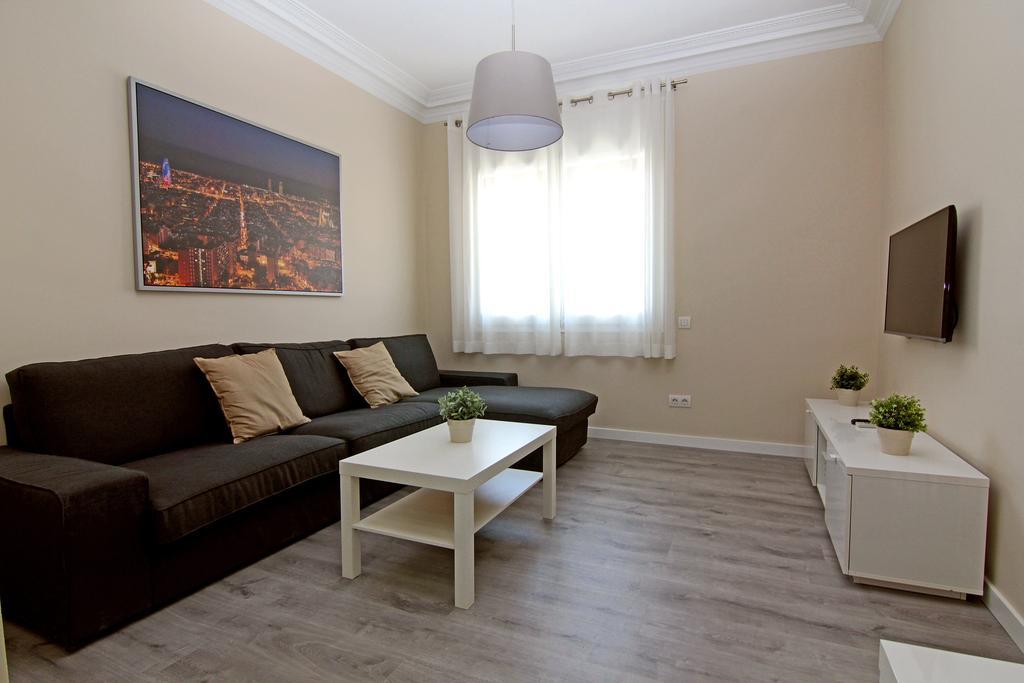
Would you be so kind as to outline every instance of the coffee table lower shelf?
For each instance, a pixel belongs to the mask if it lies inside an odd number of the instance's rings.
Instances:
[[[454,550],[454,510],[453,493],[422,488],[353,524],[354,529],[446,548]],[[473,503],[474,513],[474,532],[478,531],[514,502],[543,478],[542,473],[512,469],[507,469],[476,489]]]

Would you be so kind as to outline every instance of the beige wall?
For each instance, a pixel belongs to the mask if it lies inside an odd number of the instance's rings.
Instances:
[[[1024,256],[1024,127],[1024,96],[1020,87],[1024,48],[1018,32],[1024,24],[1024,2],[961,2],[957,0],[904,0],[884,43],[884,88],[887,176],[884,204],[884,250],[889,234],[952,202],[959,210],[958,266],[960,321],[950,345],[883,336],[880,346],[884,389],[919,394],[928,412],[929,432],[991,477],[988,576],[1020,612],[1024,612],[1024,429],[1022,390],[1024,383],[1024,281],[1022,263]]]
[[[440,124],[424,128],[422,158],[424,166],[423,285],[420,296],[429,335],[443,367],[517,370],[524,384],[576,386],[599,394],[600,404],[592,425],[660,432],[794,443],[802,439],[803,397],[827,396],[831,372],[841,361],[876,370],[881,258],[876,241],[880,216],[881,118],[880,96],[881,46],[873,44],[695,76],[677,91],[677,312],[693,316],[693,329],[679,332],[679,354],[676,360],[517,357],[452,354],[451,345],[445,133]],[[691,393],[693,409],[671,409],[666,406],[668,393]]]
[[[418,314],[412,292],[416,285],[417,155],[421,125],[347,82],[199,0],[74,2],[6,0],[0,3],[0,62],[3,66],[0,147],[0,374],[28,362],[160,349],[210,341],[319,339],[417,330]],[[342,298],[258,295],[139,293],[134,290],[126,78],[129,74],[340,153],[342,157],[346,296]],[[0,403],[8,399],[7,385],[0,380]]]

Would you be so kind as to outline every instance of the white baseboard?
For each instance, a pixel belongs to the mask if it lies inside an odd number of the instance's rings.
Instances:
[[[789,457],[803,457],[803,445],[784,443],[730,439],[713,437],[685,435],[599,427],[588,427],[588,437],[640,443],[678,446],[720,451],[729,451],[753,454]]]
[[[1008,634],[1022,652],[1024,652],[1024,618],[1005,598],[997,588],[986,578],[985,582],[983,600],[985,604],[996,619],[1004,628]]]

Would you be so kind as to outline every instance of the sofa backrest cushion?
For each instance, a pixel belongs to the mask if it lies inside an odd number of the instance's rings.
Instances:
[[[18,440],[23,449],[44,453],[79,458],[116,465],[160,453],[205,443],[230,440],[230,434],[214,393],[192,358],[228,356],[233,353],[231,347],[215,344],[174,350],[64,362],[50,362],[27,365],[7,373]]]
[[[305,343],[256,343],[242,342],[232,345],[238,354],[256,353],[271,348],[275,348],[294,395],[304,415],[313,418],[355,408],[365,408],[366,404],[353,387],[344,368],[332,354],[336,351],[346,351],[352,349],[348,343],[339,340]]]
[[[439,370],[432,350],[425,334],[414,334],[401,336],[351,339],[349,342],[353,348],[364,348],[383,341],[399,371],[409,384],[419,393],[441,385]]]

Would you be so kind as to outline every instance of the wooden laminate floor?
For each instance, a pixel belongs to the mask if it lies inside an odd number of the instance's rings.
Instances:
[[[468,611],[453,608],[453,553],[375,535],[363,535],[363,575],[352,582],[341,578],[337,524],[74,653],[68,653],[9,623],[5,623],[13,681],[224,680],[532,681],[537,680],[606,681],[877,681],[878,641],[881,637],[1022,662],[1024,657],[978,599],[965,602],[855,585],[840,573],[822,521],[822,509],[799,460],[594,440],[558,473],[558,517],[552,524],[541,521],[541,493],[538,486],[477,535],[476,605]]]

